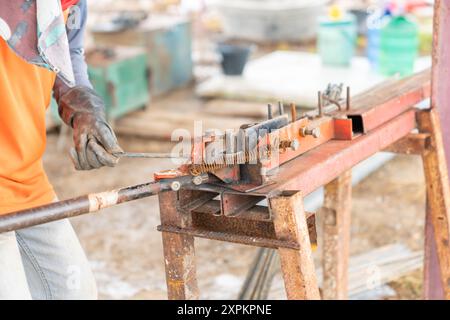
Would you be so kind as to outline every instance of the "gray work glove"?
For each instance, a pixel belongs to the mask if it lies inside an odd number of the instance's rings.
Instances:
[[[75,148],[71,149],[70,154],[73,162],[77,170],[89,170],[106,166],[114,167],[118,162],[119,158],[113,155],[124,151],[119,147],[115,134],[110,126],[106,121],[103,101],[92,89],[82,86],[77,86],[70,89],[66,92],[58,99],[59,113],[63,121],[68,125],[73,128],[73,136]]]

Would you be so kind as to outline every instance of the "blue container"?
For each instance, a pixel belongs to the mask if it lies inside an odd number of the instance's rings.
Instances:
[[[370,63],[373,70],[377,70],[378,68],[379,58],[380,36],[380,29],[378,28],[368,28],[367,31],[367,50],[366,48],[367,57]]]
[[[391,18],[391,14],[388,9],[384,12],[378,11],[369,16],[366,21],[367,25],[367,46],[366,51],[367,57],[370,63],[373,70],[378,70],[379,68],[380,45],[381,41],[381,28],[389,22]]]
[[[332,20],[328,18],[319,18],[318,43],[318,51],[324,65],[335,66],[349,66],[355,51],[357,35],[357,25],[355,16],[351,14],[346,14],[341,20]]]

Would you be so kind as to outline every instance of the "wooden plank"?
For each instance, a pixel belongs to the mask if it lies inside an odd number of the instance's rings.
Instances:
[[[305,212],[303,208],[303,198],[300,192],[291,192],[270,198],[270,206],[274,219],[274,225],[275,231],[279,240],[294,241],[299,244],[300,250],[281,248],[278,249],[287,297],[291,300],[316,300],[320,299],[320,295],[315,270]]]
[[[322,263],[324,272],[323,277],[323,285],[322,289],[323,299],[332,300],[343,300],[348,299],[348,272],[350,237],[351,215],[351,192],[352,188],[351,181],[351,170],[349,170],[340,175],[340,176],[325,186],[325,193],[324,204],[320,212],[323,219],[323,252]]]
[[[267,118],[267,105],[262,103],[257,103],[237,101],[219,99],[215,99],[206,103],[206,104],[203,110],[206,114],[216,115],[224,117],[246,117],[260,119]]]
[[[251,118],[235,117],[234,118],[209,115],[197,112],[189,113],[184,113],[169,111],[140,111],[131,114],[123,118],[116,121],[114,129],[116,133],[120,134],[170,141],[173,132],[177,129],[182,129],[187,130],[193,137],[194,131],[194,127],[196,123],[201,126],[201,132],[213,128],[221,131],[238,129],[243,124],[250,123],[254,123],[255,119]]]
[[[417,113],[417,119],[419,131],[429,133],[431,138],[431,145],[430,149],[422,155],[426,182],[427,198],[429,209],[429,217],[434,230],[434,236],[439,263],[441,278],[441,283],[445,298],[450,300],[450,246],[449,242],[450,236],[450,187],[448,177],[447,167],[443,145],[443,139],[440,126],[440,122],[436,109],[428,111],[422,111]]]

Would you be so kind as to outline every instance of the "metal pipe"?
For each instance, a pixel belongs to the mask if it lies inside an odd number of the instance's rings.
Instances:
[[[295,103],[291,103],[290,105],[291,109],[291,121],[292,123],[296,121],[297,119],[297,112]]]
[[[268,120],[269,120],[273,119],[272,106],[271,104],[268,104]]]
[[[190,158],[188,156],[184,156],[167,153],[148,153],[128,152],[122,152],[120,153],[114,153],[115,156],[123,158],[139,158],[160,159],[165,158],[170,159],[186,159]]]
[[[278,103],[278,112],[280,116],[284,114],[284,105],[280,100]]]
[[[350,88],[351,87],[347,86],[346,91],[346,110],[349,111],[351,107],[351,105],[350,98],[351,100],[350,92]]]
[[[98,211],[102,209],[126,202],[156,195],[162,192],[173,190],[173,184],[176,183],[176,187],[183,187],[194,184],[191,175],[174,179],[168,179],[132,186],[110,191],[90,194],[38,207],[16,212],[0,215],[0,233],[8,232],[46,223]],[[203,183],[207,182],[209,178],[208,175],[202,175]]]
[[[322,93],[320,90],[318,93],[318,116],[321,117],[323,116],[323,112],[322,97]]]

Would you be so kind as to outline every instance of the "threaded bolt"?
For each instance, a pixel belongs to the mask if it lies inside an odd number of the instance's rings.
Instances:
[[[306,136],[313,136],[314,138],[318,138],[322,135],[321,134],[320,128],[314,128],[310,129],[310,128],[305,127],[301,129],[300,130],[300,134],[305,137]]]
[[[288,148],[294,151],[298,150],[298,149],[300,146],[300,144],[298,140],[296,139],[292,140],[284,140],[280,142],[279,147],[279,148],[284,150]]]

